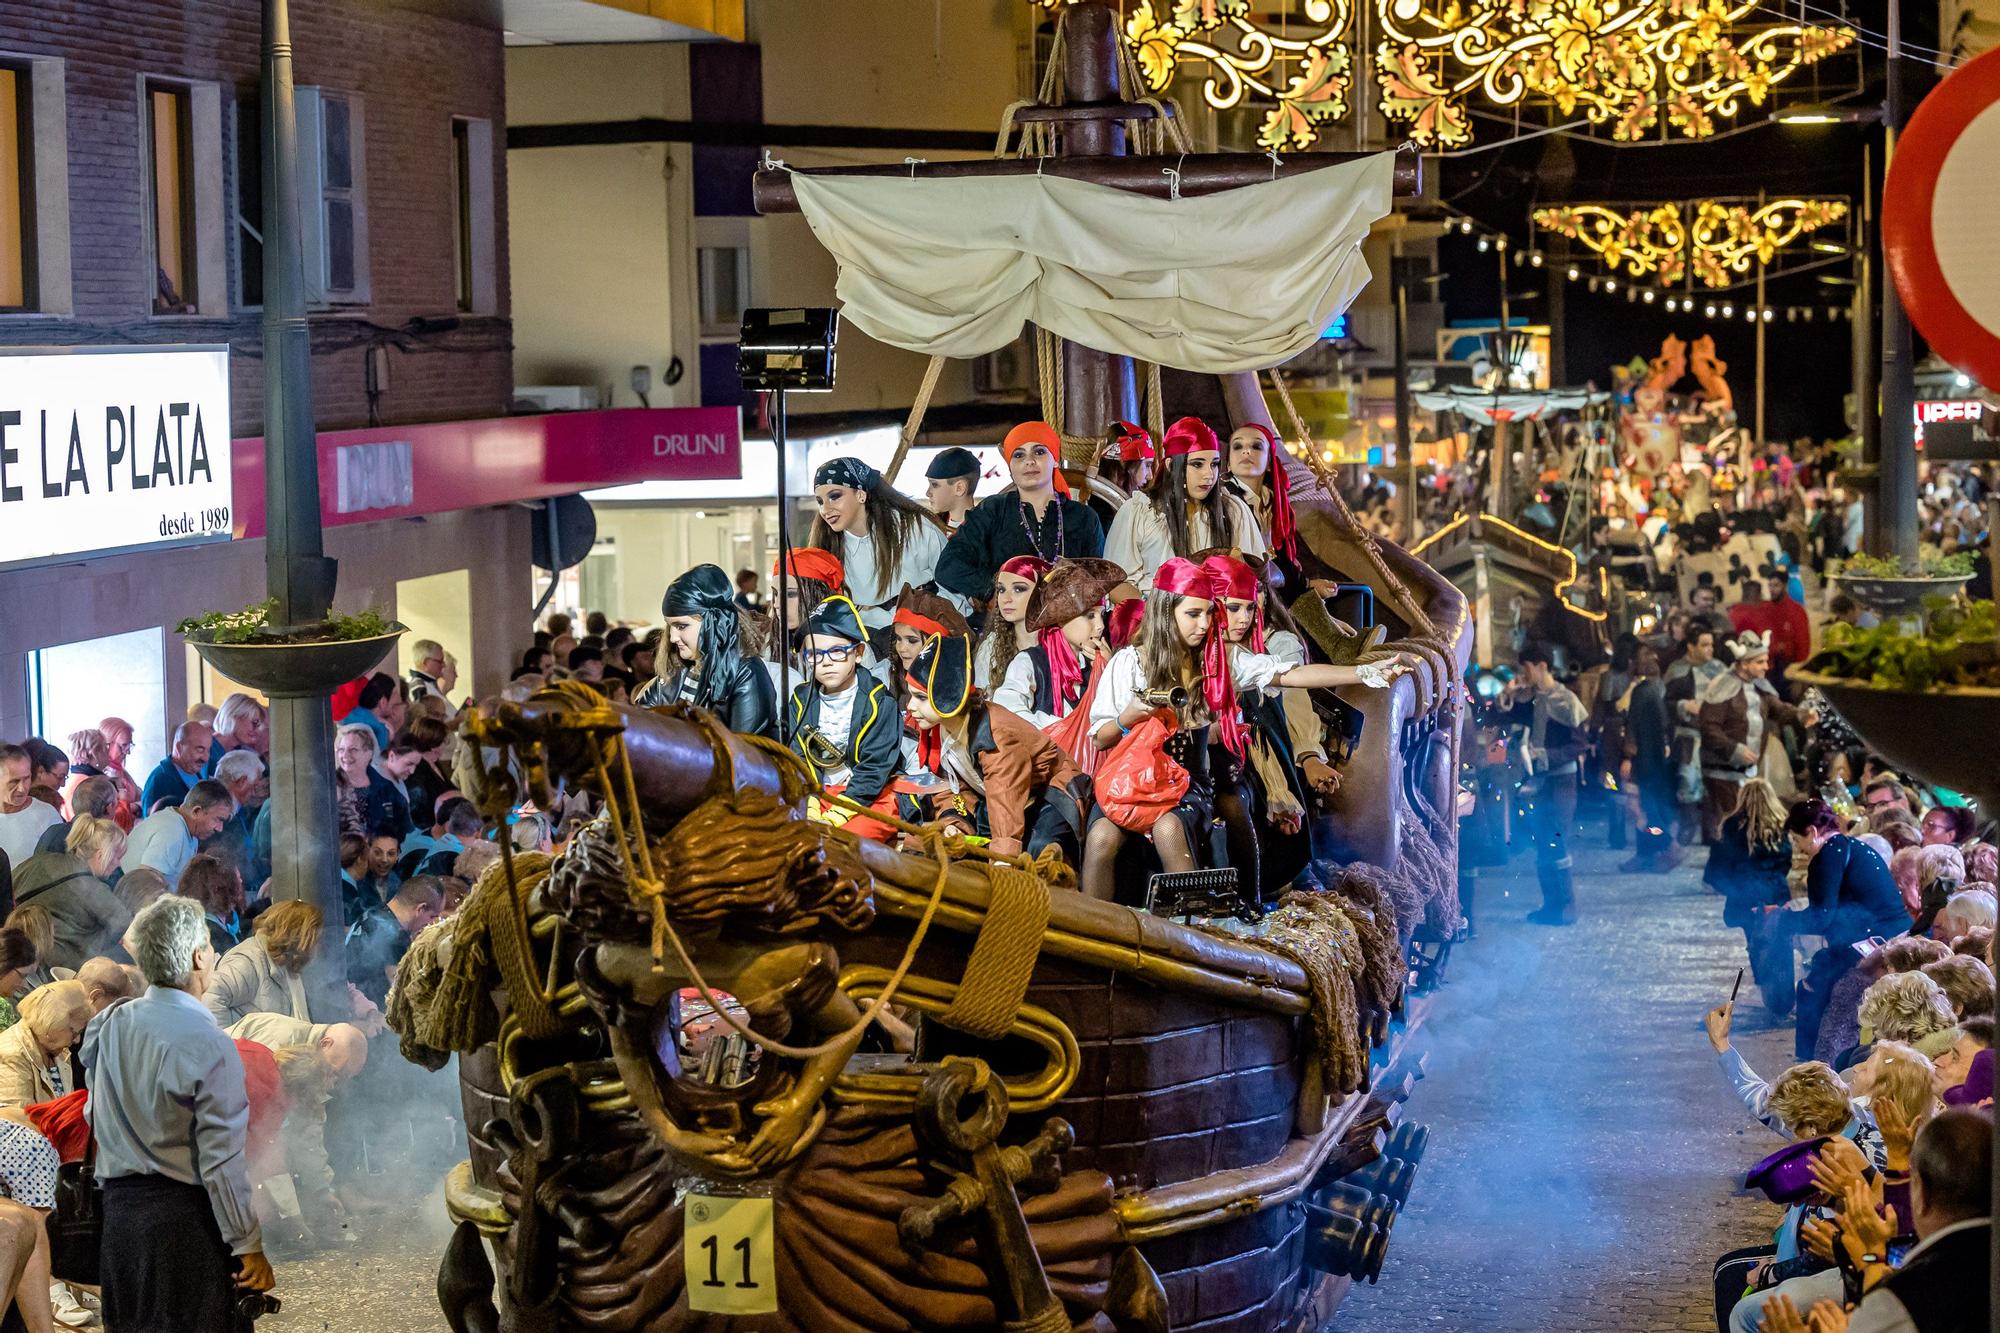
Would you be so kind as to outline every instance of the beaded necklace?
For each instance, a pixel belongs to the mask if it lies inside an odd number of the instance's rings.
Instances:
[[[1030,505],[1026,500],[1017,500],[1021,522],[1035,556],[1053,563],[1062,557],[1064,550],[1064,521],[1061,497],[1053,495],[1049,499],[1056,516],[1054,548],[1052,552],[1044,552],[1039,539],[1039,523],[1034,519]]]

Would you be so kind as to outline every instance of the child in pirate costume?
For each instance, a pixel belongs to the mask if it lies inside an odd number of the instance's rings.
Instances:
[[[1213,430],[1195,417],[1183,417],[1168,428],[1161,443],[1164,459],[1148,490],[1132,495],[1119,509],[1105,540],[1103,555],[1123,567],[1134,590],[1148,592],[1159,569],[1171,558],[1191,559],[1204,548],[1225,547],[1262,555],[1267,545],[1249,504],[1223,486],[1222,447]]]
[[[1270,558],[1281,563],[1288,586],[1299,586],[1302,568],[1298,556],[1295,518],[1292,510],[1283,455],[1275,432],[1263,423],[1253,421],[1234,428],[1228,440],[1225,488],[1246,502],[1255,517]]]
[[[953,634],[970,637],[971,631],[965,619],[952,604],[941,597],[905,585],[898,596],[891,626],[891,651],[887,680],[899,704],[908,703],[907,681],[910,669],[925,645],[936,637]]]
[[[662,613],[666,620],[667,669],[642,686],[632,702],[641,708],[687,703],[715,712],[733,732],[776,736],[776,699],[772,681],[752,646],[763,632],[735,602],[733,583],[720,567],[705,563],[685,572],[671,583],[663,596]]]
[[[992,695],[995,703],[1046,732],[1081,703],[1099,653],[1104,651],[1104,603],[1111,591],[1125,581],[1125,570],[1110,561],[1088,558],[1058,560],[1044,575],[1029,599],[1026,624],[1036,638],[1035,646],[1017,652]]]
[[[1080,856],[1085,813],[1089,805],[1088,781],[1052,739],[1004,707],[986,702],[970,684],[970,639],[950,633],[931,640],[920,653],[910,673],[909,717],[920,735],[920,755],[929,770],[952,785],[953,793],[937,798],[940,817],[950,820],[956,815],[972,832],[989,836],[991,849],[1000,854],[1037,856],[1046,846],[1057,845],[1073,866]]]
[[[801,658],[807,679],[792,692],[788,710],[789,743],[826,791],[893,815],[896,810],[895,779],[902,762],[901,739],[903,731],[901,709],[885,683],[862,667],[861,655],[867,634],[853,601],[837,595],[816,606],[807,619],[801,639]],[[893,827],[827,803],[814,816],[845,825],[860,836],[887,842],[893,835]]]
[[[787,549],[774,564],[775,601],[784,608],[784,623],[791,637],[790,643],[779,643],[779,618],[775,613],[769,617],[769,639],[763,655],[765,667],[774,682],[778,679],[778,662],[788,654],[792,659],[791,683],[796,684],[807,674],[797,665],[796,642],[811,610],[830,597],[847,595],[845,571],[838,557],[814,546]],[[870,649],[864,647],[863,668],[886,679],[887,668]]]

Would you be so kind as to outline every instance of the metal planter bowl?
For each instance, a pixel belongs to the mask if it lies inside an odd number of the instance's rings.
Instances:
[[[1884,618],[1919,614],[1926,598],[1934,596],[1950,597],[1959,593],[1971,579],[1972,575],[1936,577],[1883,577],[1841,573],[1830,576],[1832,582],[1864,608]]]
[[[1861,681],[1793,668],[1786,675],[1790,683],[1818,688],[1872,748],[1908,774],[1966,795],[1977,802],[1984,817],[2000,816],[2000,750],[1994,743],[2000,736],[2000,688],[1942,687],[1920,692],[1888,688]]]
[[[291,642],[252,639],[241,643],[215,643],[199,633],[186,635],[188,643],[218,673],[274,697],[304,697],[330,695],[339,686],[367,672],[381,662],[408,627],[394,622],[389,633],[362,639]]]

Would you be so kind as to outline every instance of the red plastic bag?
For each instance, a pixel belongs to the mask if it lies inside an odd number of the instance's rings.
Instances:
[[[1093,780],[1097,803],[1114,823],[1129,831],[1149,834],[1158,818],[1173,809],[1190,788],[1188,771],[1165,753],[1165,741],[1174,729],[1174,713],[1161,708],[1138,723],[1101,762]]]
[[[1089,721],[1092,702],[1104,673],[1105,655],[1099,654],[1083,694],[1064,716],[1045,731],[1085,774],[1094,776],[1106,754],[1097,748]]]

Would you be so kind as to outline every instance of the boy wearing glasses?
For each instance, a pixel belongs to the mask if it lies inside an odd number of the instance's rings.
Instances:
[[[891,785],[901,765],[902,709],[879,677],[862,670],[866,634],[854,604],[842,595],[822,601],[808,616],[801,635],[801,657],[806,680],[793,690],[789,710],[789,743],[829,794],[838,794],[887,814],[896,811],[896,794]],[[842,824],[860,837],[889,842],[896,832],[891,826],[830,804],[813,802],[813,817]]]

